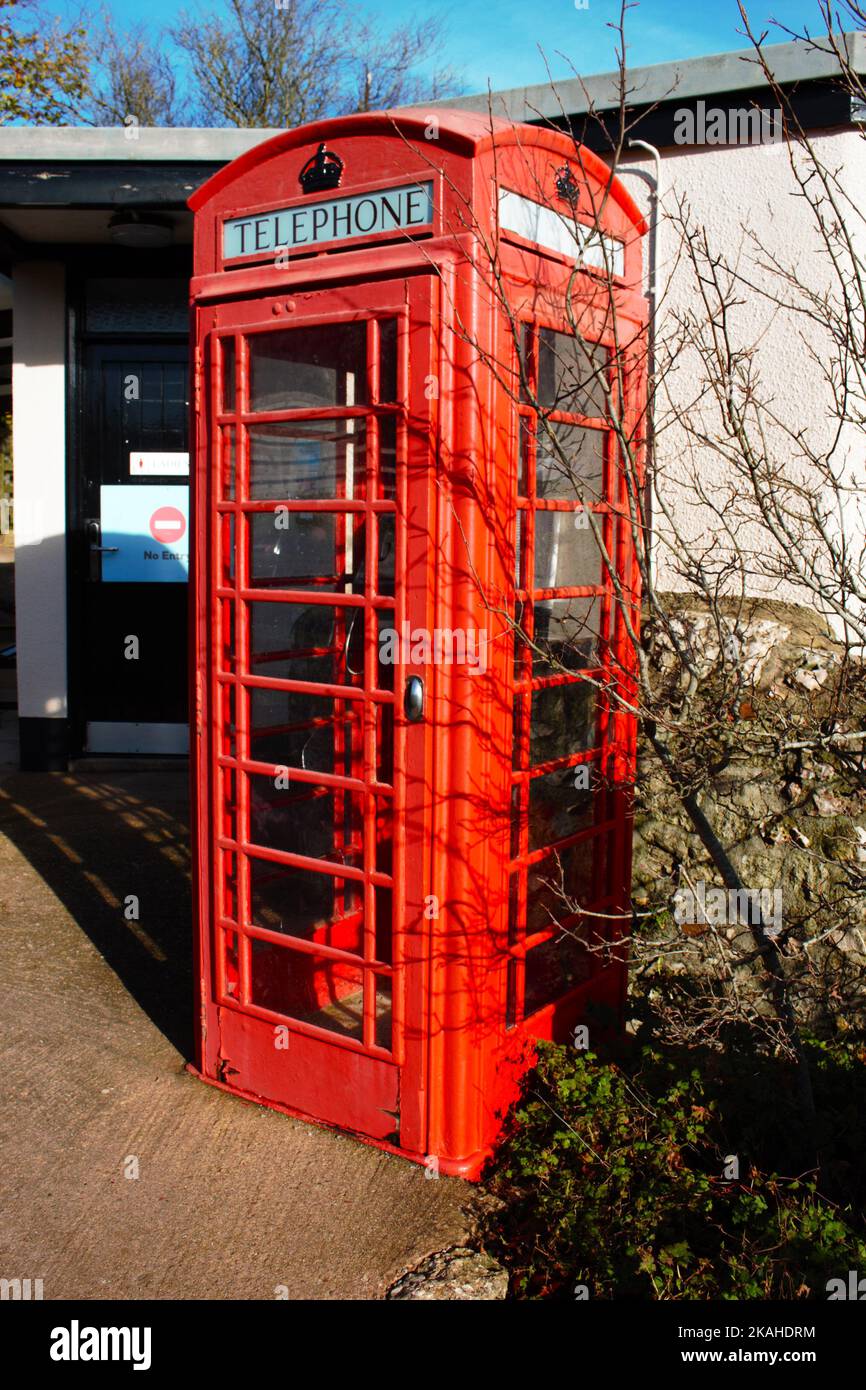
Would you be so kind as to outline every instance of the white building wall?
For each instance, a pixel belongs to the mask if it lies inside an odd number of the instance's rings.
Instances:
[[[36,261],[18,263],[14,270],[13,373],[13,439],[16,626],[19,717],[63,719],[67,713],[66,558],[66,332],[65,271],[62,264]]]
[[[774,257],[816,290],[832,283],[810,210],[798,191],[784,142],[764,145],[670,149],[661,152],[662,212],[658,230],[659,350],[661,368],[681,317],[704,314],[693,271],[683,253],[681,232],[674,224],[678,206],[685,197],[693,223],[706,229],[710,244],[755,284],[770,283],[761,260]],[[731,316],[736,346],[754,351],[762,392],[790,428],[801,429],[815,446],[829,447],[834,425],[831,394],[821,369],[828,359],[814,323],[773,306],[758,293],[740,289],[744,301]],[[674,416],[687,408],[699,419],[703,411],[695,404],[705,374],[695,353],[685,351],[675,360],[659,390],[657,413],[656,482],[676,526],[695,550],[708,547],[721,532],[719,518],[698,498],[695,479],[709,490],[723,486],[724,465],[713,448],[695,446]],[[866,238],[859,208],[866,183],[866,140],[855,130],[814,135],[813,142],[818,157],[833,169],[841,169],[852,199],[845,220],[864,254]],[[767,530],[753,522],[735,525],[736,543],[749,559],[748,592],[791,602],[812,603],[803,589],[761,576],[762,560],[768,549]],[[659,587],[677,592],[689,587],[678,570],[681,543],[674,542],[660,507],[655,510],[655,561]],[[648,217],[651,207],[648,182],[631,171],[653,177],[655,162],[642,154],[639,160],[628,159],[622,170],[623,182]],[[848,474],[866,482],[863,435],[858,431],[842,439],[837,456],[846,458]],[[846,521],[854,534],[864,535],[862,509],[856,498],[848,500]],[[792,451],[782,432],[770,432],[770,442],[784,464]],[[711,424],[719,415],[708,409],[703,416]]]

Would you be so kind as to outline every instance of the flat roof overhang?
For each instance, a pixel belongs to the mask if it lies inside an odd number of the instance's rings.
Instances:
[[[46,254],[50,247],[109,244],[110,215],[120,209],[157,213],[170,222],[176,245],[191,243],[192,219],[186,204],[191,195],[227,163],[281,132],[269,129],[33,127],[0,126],[0,268],[22,256]],[[673,129],[677,113],[702,101],[714,107],[771,109],[776,101],[751,49],[634,68],[628,71],[628,133],[663,148],[677,147]],[[551,124],[566,130],[591,149],[604,155],[619,138],[618,73],[607,73],[433,102],[429,106],[454,107],[533,124]],[[766,57],[802,125],[809,130],[862,127],[865,114],[852,111],[850,95],[840,83],[840,61],[832,54],[812,51],[800,42],[766,45]],[[845,50],[855,72],[866,74],[866,33],[844,35]]]
[[[186,205],[191,193],[227,163],[277,132],[267,129],[16,127],[0,127],[0,258],[5,261],[46,253],[50,247],[110,244],[108,224],[112,214],[120,210],[156,213],[171,225],[174,245],[191,244],[193,219]]]
[[[770,111],[777,103],[752,47],[747,49],[632,68],[627,71],[628,136],[649,141],[661,148],[674,146],[675,113],[703,101],[709,106],[730,109],[755,106]],[[431,106],[456,106],[530,124],[551,124],[568,131],[595,152],[609,151],[619,135],[620,77],[618,71],[584,77],[576,73],[550,82],[432,102]],[[841,85],[841,63],[833,54],[814,51],[801,42],[767,43],[763,50],[774,79],[782,87],[801,125],[808,130],[860,127],[866,122],[866,113],[852,113],[850,93]],[[866,75],[866,33],[852,32],[841,36],[848,62],[856,73]]]

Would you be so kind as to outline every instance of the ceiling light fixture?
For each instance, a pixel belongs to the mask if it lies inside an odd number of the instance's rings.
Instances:
[[[167,247],[172,241],[172,227],[169,221],[149,213],[143,215],[133,211],[125,211],[114,214],[109,221],[108,228],[110,238],[116,244],[136,249],[157,249]]]

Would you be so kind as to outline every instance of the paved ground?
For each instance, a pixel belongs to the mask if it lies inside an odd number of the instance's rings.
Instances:
[[[182,1071],[190,1046],[191,991],[185,772],[172,770],[78,775],[6,774],[0,781],[0,978],[3,982],[0,1062],[3,1120],[0,1142],[0,1277],[43,1278],[45,1298],[272,1298],[281,1284],[292,1298],[374,1299],[405,1267],[461,1238],[469,1189],[455,1180],[426,1181],[421,1169],[368,1147],[215,1091]],[[122,903],[130,892],[141,896],[141,922],[126,923]],[[138,1160],[139,1178],[125,1177],[128,1160]]]

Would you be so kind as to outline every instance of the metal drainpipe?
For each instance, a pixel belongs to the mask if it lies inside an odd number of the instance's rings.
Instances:
[[[649,312],[647,351],[647,396],[648,402],[646,444],[646,482],[644,504],[648,531],[647,542],[647,561],[650,573],[654,574],[655,549],[653,531],[653,503],[655,452],[655,436],[654,425],[655,409],[654,394],[655,390],[657,285],[659,224],[661,185],[661,156],[657,147],[641,139],[629,139],[628,147],[647,151],[655,163],[655,176],[643,175],[652,185],[652,208],[649,237],[649,281],[648,288]],[[627,168],[620,168],[619,173],[630,172]]]

